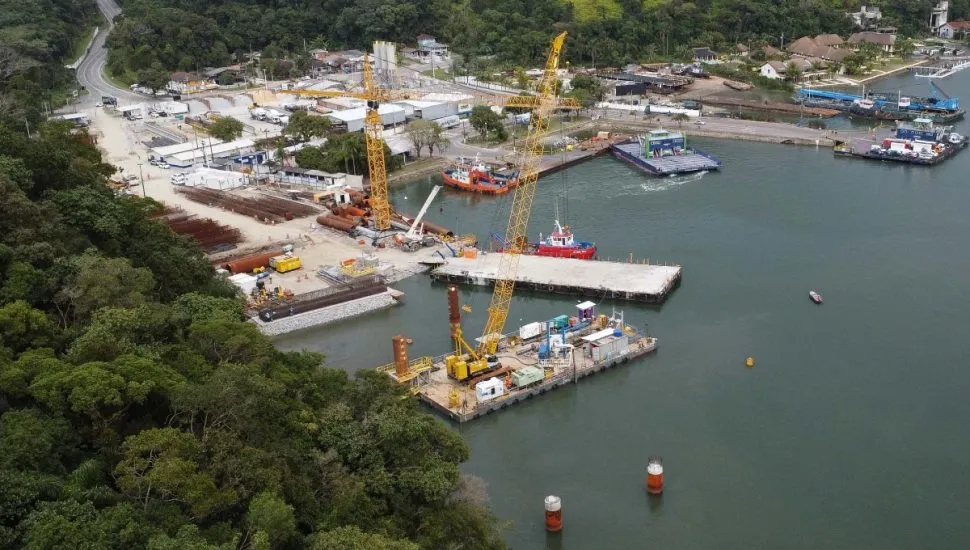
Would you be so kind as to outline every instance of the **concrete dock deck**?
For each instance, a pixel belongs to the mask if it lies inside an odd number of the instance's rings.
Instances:
[[[662,303],[670,292],[679,285],[681,277],[681,267],[593,260],[585,260],[523,255],[520,260],[516,282],[517,286],[538,291],[562,294],[581,295],[598,299],[609,298],[651,303]],[[430,272],[433,279],[445,282],[487,286],[492,285],[497,277],[501,258],[500,253],[482,253],[476,258],[451,258]]]

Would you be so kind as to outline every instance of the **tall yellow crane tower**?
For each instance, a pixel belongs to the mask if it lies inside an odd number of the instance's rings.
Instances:
[[[559,106],[555,94],[559,59],[567,34],[563,32],[553,39],[543,73],[536,87],[536,95],[525,99],[532,100],[529,132],[523,148],[523,157],[519,167],[519,182],[514,191],[510,216],[505,236],[506,249],[501,255],[499,269],[488,311],[488,316],[480,346],[480,352],[494,354],[506,322],[514,289],[520,257],[527,243],[527,233],[543,150],[542,136],[548,126],[549,114]]]
[[[370,203],[375,229],[382,232],[391,228],[391,208],[388,197],[387,171],[384,157],[383,124],[379,111],[381,103],[394,99],[404,99],[410,96],[407,92],[395,92],[383,88],[375,84],[369,56],[365,55],[363,66],[363,92],[296,90],[285,92],[295,95],[317,97],[352,97],[366,100],[366,113],[364,121],[364,131],[370,182]]]
[[[446,364],[450,375],[460,380],[466,380],[493,367],[498,362],[492,357],[496,352],[508,315],[515,284],[520,257],[527,244],[527,233],[542,155],[542,137],[548,126],[549,116],[553,110],[561,108],[573,108],[574,103],[557,100],[555,90],[559,59],[567,33],[562,31],[552,42],[548,58],[542,75],[537,85],[535,96],[518,96],[508,99],[506,104],[531,108],[530,127],[522,152],[518,185],[514,191],[511,210],[505,236],[506,247],[501,256],[498,274],[488,310],[488,317],[479,346],[474,350],[463,337],[460,324],[453,322],[452,333],[456,348],[455,354],[446,358]],[[457,304],[457,293],[450,300]],[[463,354],[463,350],[467,351],[467,359]]]
[[[388,197],[388,184],[382,137],[383,123],[379,113],[380,103],[392,100],[408,99],[412,93],[405,90],[386,90],[375,83],[369,57],[365,55],[363,74],[363,92],[296,90],[284,92],[290,94],[314,97],[353,97],[367,101],[364,129],[371,188],[371,207],[375,228],[379,231],[389,230],[392,210]],[[554,94],[556,68],[565,33],[555,38],[546,69],[539,83],[536,96],[509,96],[495,102],[501,107],[533,108],[532,123],[526,147],[525,162],[520,170],[519,182],[513,201],[513,213],[522,200],[526,200],[523,206],[530,210],[541,151],[541,144],[537,136],[546,127],[548,114],[553,109],[578,109],[582,106],[573,98],[557,99]],[[524,237],[529,215],[527,209],[520,235]],[[520,200],[520,191],[523,187],[530,188],[527,200],[524,195]],[[504,324],[506,316],[502,316],[499,331]],[[517,266],[517,254],[522,251],[520,246],[515,254]],[[510,298],[513,287],[509,287],[508,292]],[[550,73],[549,63],[554,63]],[[532,166],[528,171],[525,166]]]

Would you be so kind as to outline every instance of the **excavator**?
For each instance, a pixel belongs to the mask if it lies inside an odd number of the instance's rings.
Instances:
[[[499,269],[488,311],[488,315],[483,334],[474,348],[465,340],[457,315],[453,314],[451,331],[455,345],[455,352],[444,359],[449,377],[465,382],[500,366],[496,355],[511,303],[520,258],[527,246],[527,230],[536,188],[543,148],[542,137],[548,126],[550,114],[561,105],[555,95],[557,71],[561,53],[567,33],[563,32],[553,39],[543,73],[536,87],[536,96],[519,96],[515,99],[531,109],[530,126],[519,164],[520,170],[519,184],[514,190],[512,206],[504,240],[508,245],[501,254]],[[457,295],[448,302],[457,301]]]

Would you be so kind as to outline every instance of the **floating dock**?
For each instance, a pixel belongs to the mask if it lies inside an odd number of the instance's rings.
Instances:
[[[611,149],[617,159],[626,162],[643,171],[660,176],[714,170],[720,169],[721,161],[705,153],[687,148],[686,139],[681,133],[659,129],[652,130],[632,141],[612,145]]]
[[[556,323],[565,316],[545,322],[525,325],[516,333],[502,336],[496,355],[497,367],[470,380],[460,381],[449,375],[447,355],[408,360],[404,336],[395,336],[395,362],[377,369],[403,385],[409,386],[413,394],[437,412],[460,424],[470,421],[573,383],[592,375],[626,363],[656,350],[657,339],[638,333],[633,327],[625,325],[622,316],[592,315],[594,303],[578,304],[579,316],[571,318],[565,323]]]
[[[631,263],[524,255],[520,257],[516,286],[535,291],[652,303],[662,303],[671,291],[680,284],[682,267]],[[432,270],[431,275],[437,281],[485,286],[493,285],[497,277],[501,258],[500,253],[481,253],[475,258],[458,257],[448,258],[446,262]]]

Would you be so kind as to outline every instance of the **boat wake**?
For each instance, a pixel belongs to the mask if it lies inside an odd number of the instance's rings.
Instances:
[[[710,172],[705,170],[687,175],[679,176],[675,174],[661,178],[653,178],[649,181],[640,185],[641,189],[646,192],[658,192],[663,191],[689,183],[698,181]]]

